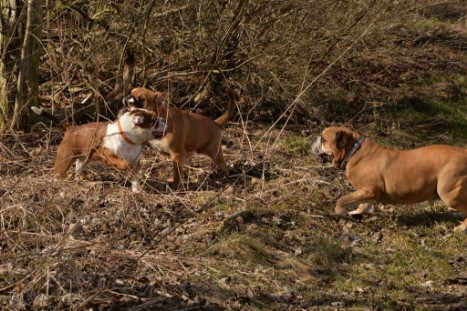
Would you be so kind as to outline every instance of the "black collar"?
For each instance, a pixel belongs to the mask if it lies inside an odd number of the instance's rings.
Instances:
[[[344,170],[347,164],[347,163],[350,159],[360,148],[365,139],[365,137],[363,134],[356,142],[353,147],[351,151],[349,152],[341,163],[339,167]]]

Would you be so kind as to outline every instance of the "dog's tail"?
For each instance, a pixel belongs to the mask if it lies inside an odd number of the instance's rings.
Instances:
[[[229,99],[228,105],[226,111],[221,116],[214,120],[218,125],[221,129],[225,126],[233,115],[235,111],[236,105],[234,92],[229,88],[228,87],[227,91]]]
[[[57,117],[41,108],[35,107],[37,106],[32,106],[31,109],[34,113],[41,116],[48,120],[52,121],[52,123],[53,125],[60,126],[65,129],[68,127],[68,123],[66,122],[60,122]]]
[[[34,113],[43,117],[51,121],[52,121],[52,123],[56,125],[60,123],[56,117],[50,113],[42,109],[35,106],[32,106],[31,109]]]

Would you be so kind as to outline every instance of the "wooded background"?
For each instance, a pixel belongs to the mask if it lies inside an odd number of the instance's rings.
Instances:
[[[28,129],[37,120],[31,117],[28,107],[39,104],[54,111],[67,107],[77,110],[84,102],[104,106],[107,97],[120,78],[127,53],[134,54],[136,61],[136,84],[171,92],[174,104],[193,107],[201,104],[207,114],[218,114],[222,106],[217,107],[215,98],[224,96],[227,84],[236,89],[245,105],[244,110],[252,120],[265,120],[270,123],[295,111],[292,121],[307,122],[316,112],[316,108],[323,99],[323,91],[338,93],[340,88],[359,87],[358,82],[326,78],[333,74],[339,75],[339,66],[352,60],[354,54],[369,51],[379,44],[377,38],[399,26],[399,21],[425,6],[419,1],[342,1],[332,0],[310,1],[306,0],[290,1],[249,0],[231,1],[206,0],[198,1],[183,0],[179,1],[45,1],[41,0],[19,1],[2,0],[0,83],[0,128]]]
[[[321,310],[466,310],[467,238],[451,231],[466,217],[436,201],[399,206],[373,205],[369,214],[357,219],[340,219],[333,213],[337,199],[353,190],[342,171],[318,162],[310,151],[310,142],[327,125],[346,124],[383,146],[406,149],[437,143],[467,148],[467,9],[463,0],[382,1],[292,0],[106,1],[0,0],[0,310]],[[52,177],[57,148],[63,137],[63,128],[29,112],[35,104],[60,119],[78,123],[115,118],[120,99],[133,84],[171,93],[171,104],[216,118],[226,108],[226,86],[234,88],[240,110],[223,130],[221,144],[231,174],[220,178],[207,157],[194,156],[181,190],[173,191],[165,182],[173,173],[170,159],[147,147],[140,156],[144,190],[136,195],[125,186],[128,174],[96,162],[89,163],[81,178],[55,182]]]

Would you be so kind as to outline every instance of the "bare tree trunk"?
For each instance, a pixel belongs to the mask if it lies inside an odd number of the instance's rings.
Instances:
[[[14,107],[13,116],[10,127],[13,128],[23,128],[28,125],[28,121],[29,111],[28,107],[37,105],[38,96],[39,63],[41,52],[41,44],[40,40],[42,29],[42,0],[28,0],[27,5],[27,11],[26,24],[23,43],[21,53],[21,58],[18,76],[16,97]]]
[[[7,127],[8,121],[8,115],[10,114],[10,110],[8,96],[8,86],[7,71],[3,58],[0,62],[0,131]],[[0,42],[3,38],[0,33]]]
[[[21,5],[21,1],[0,0],[0,31],[0,114],[0,131],[9,126],[13,109],[12,105],[15,96],[16,68],[17,68],[14,53],[19,48],[20,42],[17,34],[20,22]]]

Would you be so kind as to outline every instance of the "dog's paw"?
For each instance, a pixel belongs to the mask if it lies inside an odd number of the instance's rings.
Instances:
[[[178,189],[180,185],[180,181],[177,181],[173,178],[168,178],[167,181],[167,183],[171,189]]]
[[[141,193],[142,191],[140,187],[133,187],[132,185],[132,192],[135,193]]]
[[[140,180],[132,180],[131,183],[132,192],[135,193],[141,193],[142,191],[142,187],[140,182],[138,181]]]
[[[466,226],[463,224],[462,224],[458,226],[453,229],[455,233],[456,232],[462,232],[467,233],[467,226]]]
[[[359,220],[359,221],[363,219],[364,215],[363,213],[354,213],[354,211],[352,211],[348,213],[348,216],[355,220]]]
[[[343,219],[347,219],[348,217],[348,213],[346,211],[342,210],[335,210],[335,212],[336,216]]]

